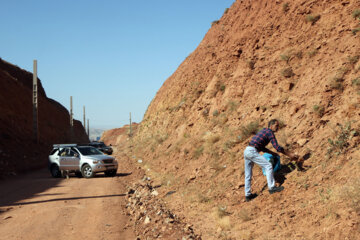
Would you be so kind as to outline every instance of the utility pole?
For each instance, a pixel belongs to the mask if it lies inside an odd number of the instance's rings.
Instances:
[[[87,119],[87,134],[89,139],[90,139],[89,132],[89,119]]]
[[[70,96],[70,141],[74,140],[73,139],[73,105],[72,96]]]
[[[33,133],[34,141],[36,141],[36,143],[39,143],[38,120],[38,95],[37,76],[37,60],[34,60],[33,63]]]
[[[131,115],[131,111],[130,113],[130,130],[129,135],[131,138],[132,134],[132,126]]]
[[[83,125],[85,130],[86,128],[86,123],[85,118],[86,120],[85,115],[85,106],[83,106]]]

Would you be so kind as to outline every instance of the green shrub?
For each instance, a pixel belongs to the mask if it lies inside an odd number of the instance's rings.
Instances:
[[[231,102],[228,102],[227,107],[230,112],[232,112],[236,110],[238,108],[239,104],[233,101],[229,101]]]
[[[290,61],[290,56],[287,54],[281,54],[280,56],[281,60],[286,61],[288,64],[289,59]]]
[[[316,14],[318,15],[312,15],[310,14],[306,16],[306,21],[311,23],[314,24],[320,19],[320,15]]]
[[[218,110],[214,110],[216,111],[213,111],[212,115],[215,117],[219,115],[220,114]]]
[[[226,87],[223,83],[222,86],[221,84],[219,90],[223,92],[224,92]]]
[[[353,136],[355,136],[359,135],[359,131],[351,128],[351,122],[346,122],[344,126],[341,124],[337,124],[337,125],[339,129],[338,130],[334,130],[336,135],[335,139],[330,139],[329,137],[328,141],[330,145],[328,149],[327,153],[330,157],[334,152],[337,156],[338,155],[345,152],[348,148],[350,144],[349,143],[349,139],[350,141]]]
[[[322,105],[314,105],[313,108],[314,112],[320,117],[322,117],[324,115],[325,109]]]
[[[360,96],[360,77],[353,79],[352,82],[352,86],[354,86],[357,91],[358,89],[358,93]]]
[[[357,35],[355,34],[360,31],[360,28],[356,28],[352,30],[353,35]]]
[[[285,2],[282,6],[282,9],[284,13],[288,12],[290,8],[289,5],[290,4],[286,2],[286,4]]]
[[[303,57],[303,52],[301,51],[299,51],[294,54],[298,59],[302,59]]]
[[[199,158],[202,154],[204,150],[204,148],[205,147],[201,146],[197,148],[196,148],[194,152],[193,151],[193,156],[195,159]]]
[[[356,78],[352,80],[352,85],[358,87],[360,87],[360,77]]]
[[[352,15],[355,19],[356,18],[360,17],[360,9],[357,9],[353,11]]]
[[[360,57],[359,55],[355,55],[357,56],[348,56],[348,62],[353,65],[354,65],[359,61]]]
[[[246,61],[247,63],[247,67],[248,65],[249,69],[254,70],[255,68],[255,62],[252,60],[248,60]]]
[[[309,57],[311,57],[315,56],[318,52],[317,48],[316,50],[315,48],[314,50],[310,51],[307,53]]]

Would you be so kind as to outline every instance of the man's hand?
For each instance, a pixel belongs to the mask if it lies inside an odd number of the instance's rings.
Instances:
[[[285,154],[293,161],[298,161],[299,157],[298,155],[288,151],[285,151]]]

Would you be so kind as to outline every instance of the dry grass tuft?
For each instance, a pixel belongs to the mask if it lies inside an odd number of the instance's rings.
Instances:
[[[208,139],[207,141],[212,144],[213,144],[219,141],[220,139],[220,135],[216,134],[217,135],[211,135]]]
[[[216,20],[212,22],[211,25],[212,26],[213,26],[219,23],[219,20]]]
[[[245,221],[250,221],[251,219],[251,218],[247,210],[245,209],[241,209],[239,213],[239,217],[242,221],[247,222]]]
[[[258,120],[254,122],[250,122],[250,123],[246,125],[241,127],[241,135],[238,137],[239,141],[243,141],[254,134],[256,134],[260,129]]]
[[[336,76],[331,79],[330,80],[329,85],[331,89],[340,90],[338,91],[343,91],[344,89],[343,83],[344,79],[345,78],[338,76]]]
[[[346,200],[346,201],[350,202],[350,207],[358,214],[360,214],[360,178],[358,178],[349,183],[345,186],[343,188],[341,192],[340,190],[340,196],[341,198]]]
[[[227,231],[231,229],[232,227],[231,221],[229,216],[225,216],[225,217],[219,219],[218,222],[218,223],[222,230],[226,230]]]
[[[227,209],[227,207],[225,206],[218,206],[216,209],[216,215],[218,218],[222,218],[229,215],[231,214],[226,211]]]
[[[288,67],[283,69],[282,68],[281,75],[287,78],[289,78],[295,75],[291,67]]]

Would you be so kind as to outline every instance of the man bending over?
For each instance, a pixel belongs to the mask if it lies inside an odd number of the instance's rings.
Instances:
[[[297,160],[298,156],[290,152],[279,145],[276,139],[274,134],[279,128],[279,122],[275,119],[271,119],[268,124],[268,128],[264,128],[255,135],[251,140],[249,144],[246,148],[244,152],[245,168],[245,200],[250,201],[258,195],[251,193],[251,187],[252,171],[254,163],[258,164],[260,166],[265,169],[266,174],[269,193],[271,194],[282,191],[284,188],[283,186],[277,187],[275,185],[275,181],[273,171],[273,167],[271,163],[258,152],[267,152],[271,154],[276,154],[265,147],[270,142],[277,151],[289,157],[293,160]]]

